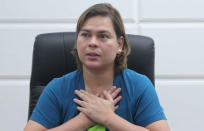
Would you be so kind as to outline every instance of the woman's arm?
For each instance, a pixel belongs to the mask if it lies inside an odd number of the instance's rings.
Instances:
[[[81,91],[75,91],[75,93],[83,100],[74,99],[74,102],[81,106],[78,106],[77,109],[82,112],[88,116],[94,121],[103,125],[112,131],[122,131],[126,130],[131,131],[149,131],[147,130],[154,131],[169,131],[169,128],[167,123],[166,120],[162,120],[158,121],[152,123],[146,127],[138,126],[129,122],[121,117],[114,113],[114,106],[115,102],[114,101],[109,93],[105,91],[104,93],[105,99],[102,99],[87,92],[83,90],[79,90]]]
[[[113,114],[107,118],[109,119],[103,123],[105,124],[105,125],[109,130],[114,131],[122,131],[126,130],[131,131],[170,131],[169,127],[166,120],[160,120],[152,123],[144,128],[145,127],[138,126],[131,123],[127,121],[119,116],[115,114]]]
[[[25,128],[24,127],[24,131],[60,131],[58,130],[63,131],[67,130],[74,131],[83,131],[89,128],[90,127],[95,125],[96,123],[87,117],[84,113],[80,112],[77,116],[63,124],[55,128],[49,129],[48,129],[39,123],[32,120],[29,120]],[[112,98],[115,100],[116,104],[117,104],[121,99],[120,95],[118,98],[117,95],[121,92],[121,88],[117,88],[113,86],[108,92],[110,93]],[[117,106],[113,107],[116,109],[119,107]],[[100,94],[100,96],[103,96],[103,94]]]
[[[133,131],[149,131],[149,130],[143,127],[135,125],[122,118],[116,114],[115,113],[111,113],[104,122],[104,125],[111,131],[126,131],[124,130]]]
[[[167,120],[160,120],[155,122],[154,122],[150,124],[147,126],[145,127],[151,131],[170,131],[170,129],[168,125]]]
[[[42,125],[34,121],[30,120],[29,121],[26,126],[24,130],[25,131],[83,131],[88,128],[94,125],[95,125],[95,123],[88,119],[83,113],[79,113],[77,116],[63,124],[55,128],[49,129],[46,128]]]

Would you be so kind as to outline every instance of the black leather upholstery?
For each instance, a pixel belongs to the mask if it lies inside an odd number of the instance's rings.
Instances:
[[[28,118],[30,117],[40,95],[47,83],[55,77],[59,77],[76,69],[75,60],[71,53],[70,53],[75,42],[75,37],[76,37],[74,32],[61,32],[59,33],[55,33],[41,34],[37,36],[35,42],[33,52],[32,71],[30,85],[30,97],[29,110],[29,114]],[[135,35],[127,35],[131,46],[131,53],[128,57],[128,68],[132,69],[139,73],[144,74],[150,78],[154,85],[154,43],[152,39],[148,37]]]

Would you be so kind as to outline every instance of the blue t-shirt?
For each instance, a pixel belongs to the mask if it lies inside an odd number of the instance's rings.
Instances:
[[[144,127],[154,122],[159,120],[166,119],[165,115],[162,108],[160,104],[155,90],[150,80],[145,76],[135,72],[129,69],[124,69],[122,73],[118,75],[114,76],[114,81],[113,85],[122,89],[121,93],[122,99],[119,103],[119,108],[115,113],[119,115],[119,116],[136,125]],[[76,108],[78,106],[72,100],[79,97],[75,95],[74,90],[85,89],[83,75],[82,71],[75,71],[62,76],[63,77],[53,79],[47,86],[42,93],[34,110],[30,119],[37,122],[41,124],[47,128],[51,128],[56,127],[66,122],[74,117],[79,113]]]

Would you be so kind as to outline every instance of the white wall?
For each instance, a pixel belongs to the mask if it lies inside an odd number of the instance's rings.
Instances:
[[[156,54],[156,88],[162,104],[165,110],[172,131],[192,131],[190,130],[203,131],[202,127],[204,114],[204,104],[202,104],[204,88],[204,55],[203,51],[204,47],[204,40],[202,36],[204,33],[204,0],[158,0],[154,1],[148,0],[109,0],[120,12],[124,20],[127,33],[146,35],[151,37],[155,40]],[[95,3],[103,2],[105,0],[93,0],[89,1],[81,0],[72,1],[64,0],[59,1],[57,0],[37,0],[33,1],[29,0],[20,0],[16,1],[10,0],[0,0],[0,91],[0,131],[21,131],[26,124],[28,107],[29,93],[29,80],[31,71],[32,49],[35,37],[38,33],[65,31],[74,31],[77,19],[84,10]]]

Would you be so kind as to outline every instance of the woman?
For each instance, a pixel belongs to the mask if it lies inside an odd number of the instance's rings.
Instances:
[[[154,131],[170,131],[164,114],[153,86],[148,78],[144,76],[126,68],[127,67],[126,58],[130,51],[128,40],[126,36],[122,20],[118,11],[109,4],[96,4],[85,11],[78,20],[76,34],[77,34],[76,43],[72,53],[76,57],[78,68],[78,70],[70,73],[60,78],[52,80],[47,86],[43,92],[24,131],[40,131],[49,130],[72,131],[95,130],[105,130],[105,129],[113,131],[145,131],[149,130]]]

